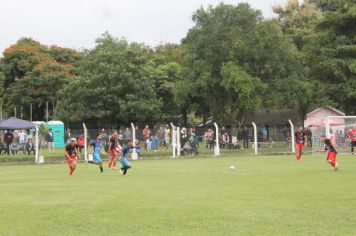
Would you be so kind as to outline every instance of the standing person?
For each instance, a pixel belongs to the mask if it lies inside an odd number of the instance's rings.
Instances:
[[[299,160],[301,159],[301,157],[304,145],[307,143],[307,135],[303,128],[304,127],[299,127],[297,131],[296,133],[295,131],[295,137],[296,155],[296,159]]]
[[[326,137],[325,136],[321,136],[320,140],[322,141],[320,142],[324,142],[324,149],[323,149],[319,151],[327,152],[327,162],[333,167],[335,171],[338,170],[338,163],[336,162],[336,158],[337,152],[333,145],[332,144],[330,139],[326,139]]]
[[[66,159],[70,170],[69,175],[73,175],[74,172],[76,168],[78,158],[77,155],[77,145],[76,140],[75,138],[71,138],[71,143],[66,145],[65,154]]]
[[[161,126],[158,131],[157,130],[156,136],[158,140],[158,146],[159,148],[165,145],[165,131],[162,126]]]
[[[249,146],[249,132],[246,126],[245,126],[243,130],[242,131],[241,135],[243,140],[243,145],[244,149],[247,148],[248,150]]]
[[[82,149],[84,148],[85,144],[84,133],[82,132],[79,136],[77,141],[77,145],[79,150],[80,156],[82,153]]]
[[[25,132],[23,131],[25,130],[20,130],[19,135],[18,133],[19,145],[19,150],[22,150],[23,152],[24,155],[26,152],[25,148],[26,144],[26,138],[27,136]]]
[[[53,153],[53,154],[55,153],[54,146],[54,139],[52,129],[51,130],[50,128],[45,136],[45,140],[47,143],[48,152],[49,154]]]
[[[99,165],[99,167],[102,174],[103,172],[103,168],[102,164],[101,155],[100,151],[102,143],[101,140],[101,135],[97,133],[96,138],[90,145],[93,146],[93,161],[88,161],[88,163]]]
[[[108,136],[106,133],[105,129],[103,127],[100,131],[100,133],[102,138],[101,139],[102,143],[101,150],[101,154],[106,154],[105,149],[105,148],[107,144],[107,140]]]
[[[350,130],[349,134],[351,149],[351,153],[354,154],[354,148],[356,145],[356,126],[354,126],[353,129]]]
[[[127,126],[123,134],[123,138],[125,143],[129,140],[132,140],[132,133],[131,131]]]
[[[151,134],[151,130],[150,130],[148,125],[146,125],[143,131],[144,142],[145,144],[145,148],[147,151],[148,147],[147,144],[150,140]]]
[[[111,137],[109,141],[109,151],[110,157],[109,166],[108,164],[109,169],[116,169],[116,168],[118,157],[119,152],[121,147],[119,147],[118,142],[118,133],[115,129],[112,133]]]
[[[171,132],[168,125],[166,125],[164,134],[165,136],[164,144],[166,148],[166,150],[167,150],[170,143],[171,137]]]
[[[5,154],[6,152],[9,156],[12,148],[12,145],[14,140],[14,136],[11,130],[7,130],[7,131],[4,136],[4,140],[6,144],[6,148],[7,148],[5,152]]]
[[[120,173],[121,175],[125,175],[127,174],[127,170],[131,168],[132,167],[129,161],[128,160],[128,155],[131,149],[136,148],[133,145],[132,140],[128,140],[125,147],[122,150],[122,154],[119,159],[119,160],[122,165],[121,170],[120,168]]]
[[[65,137],[65,140],[64,140],[66,144],[69,144],[70,143],[71,135],[69,127],[66,131],[64,139]]]

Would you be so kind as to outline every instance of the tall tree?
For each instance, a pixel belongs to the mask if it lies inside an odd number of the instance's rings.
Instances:
[[[246,112],[254,111],[263,99],[265,106],[273,93],[272,81],[288,78],[295,69],[295,64],[299,62],[292,53],[293,47],[283,35],[278,25],[271,21],[264,21],[260,11],[255,10],[245,3],[241,3],[236,6],[221,4],[214,8],[200,9],[193,15],[194,27],[190,29],[186,37],[183,41],[183,45],[189,68],[186,79],[193,83],[192,91],[178,94],[190,97],[192,102],[196,101],[206,110],[217,120],[221,122],[231,122],[242,120]],[[248,101],[241,101],[242,97]]]
[[[130,44],[125,40],[119,40],[113,37],[110,34],[106,33],[96,40],[96,46],[91,50],[86,51],[80,64],[79,78],[71,81],[61,92],[61,100],[59,108],[60,112],[59,117],[67,121],[91,120],[99,122],[103,121],[111,123],[156,120],[162,103],[157,97],[154,84],[150,77],[150,69],[147,65],[149,58],[149,50],[146,46],[135,43]]]

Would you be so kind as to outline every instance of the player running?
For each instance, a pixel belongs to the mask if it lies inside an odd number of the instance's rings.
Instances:
[[[351,149],[351,153],[354,154],[354,147],[356,147],[356,126],[354,126],[352,130],[350,130],[349,134]]]
[[[125,147],[122,150],[122,154],[119,159],[120,163],[122,164],[122,168],[120,169],[120,173],[121,175],[125,175],[127,174],[127,170],[131,168],[132,167],[129,161],[128,160],[128,155],[131,149],[136,148],[133,145],[132,140],[128,140]]]
[[[118,155],[119,147],[117,139],[118,139],[118,133],[115,129],[112,133],[111,137],[109,141],[109,151],[110,157],[109,166],[108,164],[109,169],[116,169],[117,162],[118,158]]]
[[[308,143],[307,142],[307,135],[303,128],[304,127],[299,127],[297,131],[298,132],[295,132],[295,144],[297,152],[296,153],[296,159],[299,160],[301,159],[301,157],[303,149],[304,144]]]
[[[336,162],[336,158],[337,152],[333,145],[332,144],[330,139],[326,139],[326,137],[325,136],[321,136],[320,140],[322,141],[320,142],[324,142],[324,149],[319,150],[322,152],[327,152],[327,161],[334,169],[336,172],[338,169],[338,163]]]
[[[75,138],[71,138],[70,143],[71,144],[67,144],[65,150],[65,155],[68,165],[70,169],[69,175],[73,175],[74,172],[76,168],[78,156],[77,158],[77,148],[78,148],[76,139]]]
[[[96,137],[97,138],[93,141],[92,141],[90,145],[93,146],[93,161],[88,161],[88,163],[99,165],[99,166],[101,173],[103,173],[103,169],[101,157],[100,150],[101,150],[102,142],[101,140],[102,138],[101,134],[97,134]]]

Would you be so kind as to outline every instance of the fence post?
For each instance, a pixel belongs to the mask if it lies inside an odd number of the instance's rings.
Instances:
[[[254,130],[254,154],[258,154],[258,147],[257,132],[257,127],[255,123],[256,122],[252,122],[252,123]]]
[[[219,130],[218,126],[214,121],[214,123],[216,134],[215,142],[216,142],[214,150],[214,156],[220,156],[220,152],[219,139]]]
[[[294,131],[295,133],[294,129],[294,125],[291,120],[292,119],[289,119],[289,123],[291,127],[291,133],[292,149],[292,153],[295,153],[295,138]]]
[[[88,161],[88,150],[87,139],[88,135],[87,132],[87,128],[85,124],[86,123],[83,123],[84,137],[84,160],[87,161]]]
[[[136,146],[136,131],[135,127],[133,123],[131,123],[132,133],[132,138],[133,146]],[[131,158],[133,160],[137,160],[138,158],[137,151],[136,153],[136,148],[133,148]]]
[[[180,137],[180,127],[177,126],[177,131],[176,135],[177,143],[177,148],[176,146],[177,150],[177,156],[180,157],[181,148]]]
[[[35,141],[35,162],[38,163],[39,163],[39,127],[38,129],[37,125],[35,125],[35,136],[36,134]]]
[[[329,139],[330,139],[330,120],[328,115],[326,118],[326,126],[325,124],[326,132],[326,138]]]
[[[173,153],[172,157],[175,158],[176,156],[176,138],[175,127],[172,122],[170,123],[172,130],[172,134],[171,132],[172,140],[172,147],[173,151],[172,155]]]

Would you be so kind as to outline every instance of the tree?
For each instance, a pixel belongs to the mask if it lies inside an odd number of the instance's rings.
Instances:
[[[356,32],[355,26],[356,20],[356,3],[350,3],[339,8],[335,11],[329,11],[324,13],[324,17],[317,26],[316,31],[311,41],[307,47],[307,58],[310,69],[311,76],[317,80],[317,90],[321,92],[325,100],[343,110],[348,114],[356,114],[356,40],[355,36]]]
[[[62,48],[56,46],[48,47],[37,42],[29,38],[22,38],[15,44],[11,46],[4,51],[4,56],[1,60],[5,76],[5,100],[4,98],[5,108],[11,112],[14,106],[21,107],[24,114],[24,118],[29,118],[29,113],[30,104],[33,104],[33,119],[43,120],[44,116],[45,104],[49,101],[49,108],[55,112],[58,104],[58,96],[57,92],[76,75],[76,65],[80,59],[80,54],[72,49]]]
[[[61,90],[61,97],[59,109],[59,117],[65,120],[70,121],[90,120],[100,122],[106,121],[112,123],[124,122],[122,123],[152,120],[157,120],[162,103],[157,97],[154,84],[150,77],[151,70],[147,65],[149,58],[149,51],[147,47],[143,45],[135,43],[129,44],[125,39],[119,40],[113,37],[110,34],[106,33],[96,40],[96,45],[94,49],[86,51],[80,64],[79,74],[79,78],[71,81],[65,88]]]
[[[273,81],[288,78],[294,71],[299,62],[293,53],[294,47],[282,33],[278,25],[272,21],[264,21],[260,11],[255,10],[245,3],[241,3],[236,6],[221,4],[214,8],[210,7],[206,10],[200,9],[193,15],[194,27],[190,29],[186,37],[183,41],[183,46],[188,67],[187,80],[191,80],[192,86],[187,86],[192,91],[176,93],[189,97],[192,103],[197,103],[217,121],[222,122],[236,122],[244,120],[244,116],[248,111],[253,112],[263,100],[263,105],[269,105],[270,96],[274,94]],[[247,83],[241,85],[237,82]],[[255,89],[255,93],[249,92]]]

